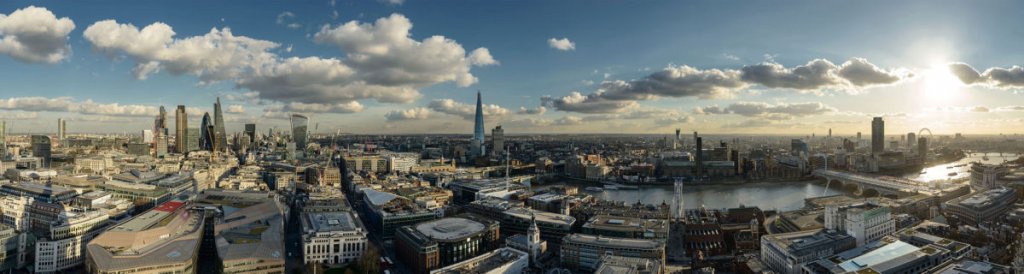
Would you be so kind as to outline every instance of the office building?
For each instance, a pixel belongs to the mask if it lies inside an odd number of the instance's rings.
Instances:
[[[206,212],[207,222],[214,224],[211,232],[208,227],[203,241],[211,241],[216,243],[217,260],[221,263],[220,273],[284,273],[285,257],[286,252],[285,247],[284,230],[285,220],[289,214],[287,206],[276,193],[255,191],[249,192],[213,189],[205,191],[196,198],[196,207],[207,209],[216,208],[216,210]],[[195,214],[205,213],[196,210]],[[217,213],[214,217],[211,213]]]
[[[872,154],[881,154],[884,150],[884,141],[885,143],[884,135],[884,122],[882,117],[874,117],[871,124],[872,128],[871,137],[871,150]]]
[[[86,269],[89,273],[100,274],[135,273],[196,273],[196,261],[204,230],[205,218],[201,211],[193,211],[182,201],[171,201],[145,212],[102,233],[87,245],[88,255]]]
[[[392,193],[379,191],[371,189],[363,189],[363,201],[365,205],[361,208],[368,221],[367,226],[369,230],[379,234],[384,239],[390,239],[394,237],[397,230],[402,227],[419,223],[435,219],[443,215],[443,211],[439,211],[430,210],[422,206],[407,198],[396,195]]]
[[[499,125],[492,129],[491,140],[492,138],[492,155],[497,156],[501,156],[505,154],[504,151],[506,150],[505,145],[505,140],[504,131],[502,127]]]
[[[466,260],[431,271],[429,274],[516,274],[527,273],[529,266],[529,262],[527,254],[521,251],[512,248],[504,247]]]
[[[200,146],[200,142],[202,134],[202,130],[200,128],[193,127],[187,128],[186,135],[186,147],[184,152],[189,152],[199,150]]]
[[[481,94],[478,90],[477,96],[475,113],[473,138],[471,141],[470,155],[475,156],[482,156],[486,154],[485,134],[484,130],[485,130],[483,113],[482,106],[482,99]]]
[[[937,273],[932,269],[938,269],[956,259],[952,251],[946,247],[939,245],[926,245],[918,246],[892,238],[887,239],[872,245],[850,250],[845,252],[802,265],[803,273],[816,274],[863,273],[893,274],[910,273]],[[951,240],[946,240],[946,242],[954,243]]]
[[[595,271],[601,263],[601,258],[606,255],[612,255],[633,258],[649,259],[664,263],[666,254],[666,246],[665,241],[598,236],[583,234],[569,234],[561,241],[560,266],[575,271],[589,273]]]
[[[31,235],[26,232],[20,231],[12,227],[5,224],[0,224],[0,271],[5,271],[12,274],[14,270],[25,267],[28,260],[29,250],[31,247]]]
[[[999,164],[986,164],[978,162],[972,162],[970,169],[970,186],[975,191],[983,191],[995,188],[1000,186],[999,182],[1001,177],[1005,176],[1009,171],[1008,166]]]
[[[0,120],[0,160],[6,160],[7,149],[6,138],[6,121],[4,120]]]
[[[945,211],[965,224],[970,225],[977,225],[983,222],[997,219],[1001,215],[1010,210],[1017,197],[1016,191],[1011,188],[999,187],[946,201],[943,207]]]
[[[244,125],[244,133],[249,137],[250,141],[250,143],[255,143],[256,139],[256,124],[254,123],[248,123]]]
[[[213,134],[215,138],[214,141],[216,145],[215,147],[217,151],[222,152],[227,151],[227,137],[226,135],[224,119],[222,111],[221,103],[218,97],[214,106],[214,127]]]
[[[428,273],[443,266],[450,265],[472,258],[496,248],[499,244],[499,225],[496,221],[472,215],[461,215],[459,216],[439,219],[403,227],[398,230],[395,237],[395,248],[400,260],[404,261],[415,273]]]
[[[51,155],[52,146],[50,137],[45,135],[31,135],[31,142],[32,152],[33,156],[40,158],[41,163],[41,167],[46,168],[50,168],[52,161],[52,153]]]
[[[928,139],[922,136],[920,136],[917,140],[917,151],[918,155],[922,162],[925,162],[927,159],[929,150]]]
[[[204,113],[201,123],[199,145],[200,150],[213,151],[215,144],[215,127],[211,119],[209,113]]]
[[[290,117],[290,124],[292,132],[292,138],[293,142],[295,142],[297,150],[301,151],[305,151],[307,146],[308,136],[308,129],[309,117],[299,114],[292,114]]]
[[[786,233],[765,235],[761,237],[761,262],[767,267],[777,273],[786,274],[797,274],[802,273],[802,265],[806,263],[816,261],[856,247],[856,239],[842,232],[822,229]]]
[[[895,233],[896,227],[895,221],[892,217],[890,208],[878,205],[873,199],[868,201],[842,205],[844,204],[835,203],[827,205],[824,212],[825,228],[838,231],[843,231],[852,237],[856,238],[857,246],[862,246],[866,243],[878,240],[890,234]]]
[[[304,263],[318,263],[335,265],[348,263],[357,260],[367,248],[367,232],[360,221],[350,211],[335,211],[331,212],[303,212],[301,218],[302,224],[302,244]]]
[[[59,142],[63,142],[66,138],[66,120],[62,118],[58,118],[57,128],[58,126],[57,133],[57,137]]]
[[[175,140],[175,152],[180,153],[184,153],[190,151],[189,149],[190,145],[189,142],[197,142],[197,139],[188,139],[188,121],[186,109],[184,105],[178,105],[175,112],[176,129]]]
[[[915,133],[911,132],[908,132],[906,136],[906,147],[909,151],[913,151],[913,150],[917,143],[917,137]]]
[[[597,215],[588,220],[582,227],[582,233],[586,234],[613,237],[643,239],[659,239],[664,240],[668,239],[669,229],[669,225],[667,220],[659,219],[644,219],[632,217],[628,217],[605,215]]]
[[[39,273],[51,273],[80,267],[86,260],[86,245],[109,226],[109,215],[101,211],[67,211],[57,216],[56,222],[50,226],[49,231],[36,239],[34,270]]]

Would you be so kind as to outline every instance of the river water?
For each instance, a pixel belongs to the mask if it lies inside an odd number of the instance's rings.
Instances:
[[[698,185],[686,186],[683,193],[685,208],[698,208],[702,206],[709,208],[727,208],[744,206],[757,206],[765,210],[775,209],[784,211],[798,209],[804,207],[804,199],[809,198],[842,194],[838,190],[830,188],[826,191],[824,185],[806,181],[792,182],[752,183],[728,185]],[[992,153],[987,154],[988,160],[983,160],[984,154],[976,153],[957,161],[925,167],[923,175],[916,172],[906,174],[904,177],[923,181],[940,181],[948,178],[957,179],[963,179],[969,176],[970,163],[975,161],[995,164],[1010,160],[1017,159],[1018,155],[1009,153],[1004,154]],[[672,185],[656,186],[646,186],[640,189],[628,189],[606,190],[599,192],[585,191],[585,185],[579,185],[580,190],[603,200],[611,200],[624,201],[632,203],[639,201],[646,204],[671,203],[674,190]],[[952,172],[957,172],[956,176],[947,176]]]

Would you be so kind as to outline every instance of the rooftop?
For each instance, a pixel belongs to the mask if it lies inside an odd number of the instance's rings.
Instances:
[[[479,222],[463,218],[455,217],[451,217],[425,222],[415,225],[416,231],[432,239],[445,241],[458,240],[472,236],[481,232],[486,229],[485,225]]]
[[[563,240],[563,244],[570,243],[577,243],[610,247],[642,249],[665,249],[665,243],[658,240],[652,240],[610,237],[575,233],[567,235]]]
[[[528,254],[524,252],[510,248],[504,247],[464,261],[439,269],[429,272],[432,274],[465,274],[488,273],[491,271],[516,262],[520,260],[528,261]]]
[[[306,227],[307,233],[312,232],[354,231],[362,228],[358,222],[353,217],[353,213],[346,211],[342,211],[338,212],[312,212],[303,214],[307,225],[309,226]]]

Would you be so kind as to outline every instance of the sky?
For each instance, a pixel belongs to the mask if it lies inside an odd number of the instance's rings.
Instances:
[[[193,127],[218,97],[223,101],[228,131],[240,131],[244,123],[257,123],[258,128],[287,127],[288,113],[310,115],[315,132],[368,134],[471,133],[476,91],[482,93],[487,129],[500,124],[507,133],[672,133],[674,129],[715,133],[822,135],[831,128],[838,136],[870,131],[870,117],[883,116],[889,133],[915,132],[924,127],[938,134],[1012,134],[1024,132],[1024,52],[1020,51],[1024,27],[1016,11],[1024,10],[1024,3],[1009,1],[441,1],[394,0],[384,1],[87,1],[9,0],[0,2],[0,114],[13,134],[55,132],[57,118],[65,118],[70,133],[134,133],[151,127],[158,108],[185,105]]]

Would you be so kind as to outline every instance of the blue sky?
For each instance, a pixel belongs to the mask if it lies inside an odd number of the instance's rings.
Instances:
[[[1012,1],[846,1],[414,1],[335,1],[2,1],[0,11],[0,39],[11,39],[26,30],[2,25],[14,25],[14,13],[33,5],[74,22],[74,29],[64,35],[70,51],[57,61],[17,60],[9,50],[1,57],[0,118],[18,120],[15,131],[47,131],[58,117],[72,118],[72,132],[133,132],[150,126],[153,106],[183,104],[195,109],[195,123],[217,96],[239,110],[229,114],[228,130],[238,130],[243,122],[256,121],[267,126],[284,126],[281,112],[309,113],[325,132],[398,133],[470,132],[472,120],[465,118],[465,104],[472,104],[474,91],[481,90],[492,114],[488,124],[502,123],[508,132],[671,132],[675,127],[722,133],[823,133],[830,127],[842,135],[867,130],[871,116],[884,115],[897,132],[926,127],[945,133],[1018,133],[1022,129],[1003,126],[1019,120],[1024,99],[1013,66],[1024,63],[1019,47],[1023,30],[1017,13],[1023,5]],[[86,38],[85,31],[98,22],[109,19],[139,29],[161,21],[173,30],[175,41],[229,28],[232,35],[277,44],[263,52],[273,57],[212,68],[190,67],[175,73],[172,66],[195,60],[169,59],[174,53],[128,52],[143,39],[98,48],[96,39]],[[424,51],[409,50],[408,54],[385,54],[359,65],[349,55],[375,49],[344,33],[318,40],[349,22],[369,32],[381,18],[411,23],[408,38],[419,43],[439,34],[465,51],[449,64],[434,64]],[[262,70],[284,64],[290,57],[335,60],[361,76],[328,81],[336,87],[394,72],[377,84],[381,91],[366,96],[359,87],[313,90],[308,86],[263,82],[277,79],[281,71],[256,75],[248,70]],[[659,82],[650,89],[627,88],[612,92],[606,84],[620,80],[634,88],[662,70],[684,66],[693,70],[672,70],[679,75],[707,76],[717,69],[729,83],[715,82],[713,90],[696,90],[709,84],[709,79]],[[857,85],[854,78],[837,76],[843,62],[860,57],[890,78]],[[821,78],[830,83],[807,86],[808,79],[785,77],[815,59],[826,59],[835,66]],[[564,100],[576,91],[597,101],[629,105],[621,108],[587,108]],[[966,83],[946,69],[953,62],[967,63],[984,80]],[[776,64],[781,71],[755,81],[746,69],[759,64]],[[59,100],[63,107],[46,109],[21,101],[29,98]],[[133,68],[152,60],[156,70],[143,79],[133,76]],[[458,76],[472,75],[477,81],[462,83],[436,71],[450,69]],[[548,43],[549,38],[571,40],[572,50],[558,50]],[[488,61],[468,61],[480,47],[489,52]],[[217,74],[215,82],[200,84],[200,73]],[[545,112],[519,113],[520,106],[534,111],[543,104]],[[404,89],[403,96],[391,95],[396,89]]]

